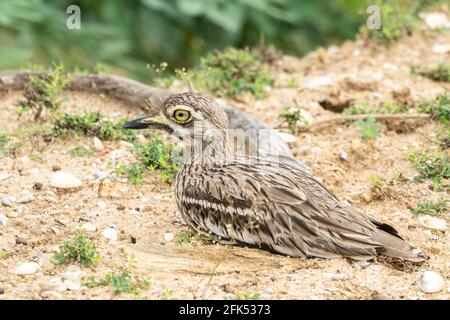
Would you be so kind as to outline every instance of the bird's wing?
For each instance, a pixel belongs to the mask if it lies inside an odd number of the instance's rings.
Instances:
[[[205,169],[201,174],[200,187],[194,183],[185,183],[183,195],[179,200],[195,212],[194,224],[225,238],[236,240],[247,244],[261,246],[287,255],[305,257],[311,256],[328,258],[341,255],[354,258],[374,256],[380,244],[371,239],[377,228],[365,217],[349,206],[341,202],[316,179],[305,172],[287,167],[275,167],[267,163],[260,165],[256,164],[251,166],[234,163],[225,167]]]

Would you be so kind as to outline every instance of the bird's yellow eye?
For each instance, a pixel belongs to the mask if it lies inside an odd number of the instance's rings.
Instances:
[[[191,115],[189,111],[188,110],[180,109],[176,109],[173,113],[173,118],[179,123],[184,123],[188,122],[191,118]]]

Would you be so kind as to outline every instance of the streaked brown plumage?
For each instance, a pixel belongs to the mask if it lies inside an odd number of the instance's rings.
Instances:
[[[177,205],[184,219],[189,226],[202,233],[212,233],[226,240],[233,240],[243,244],[259,247],[294,257],[309,258],[309,257],[332,258],[342,256],[360,260],[369,259],[377,255],[384,255],[406,260],[418,262],[425,260],[426,255],[403,240],[391,226],[371,220],[347,204],[342,202],[316,178],[287,161],[276,162],[272,159],[235,157],[232,161],[225,161],[225,157],[230,151],[228,144],[224,142],[228,121],[224,111],[211,100],[202,95],[193,93],[183,93],[171,96],[162,105],[161,116],[166,120],[165,128],[160,123],[156,126],[172,131],[187,144],[184,152],[190,155],[182,165],[175,182],[175,192]],[[194,123],[200,123],[204,134],[201,141],[203,147],[213,147],[217,150],[209,154],[195,155],[190,153],[191,143],[200,137],[194,133]],[[130,128],[143,128],[155,123],[139,119],[126,124]],[[216,137],[206,137],[205,128],[215,128]],[[190,117],[188,122],[176,120],[179,115],[183,118]]]

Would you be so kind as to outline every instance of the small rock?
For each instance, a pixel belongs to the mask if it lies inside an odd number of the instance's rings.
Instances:
[[[97,206],[102,209],[106,209],[107,208],[107,204],[105,202],[101,201],[99,201],[98,203],[97,201]]]
[[[348,160],[348,156],[346,152],[342,149],[340,149],[339,152],[339,158],[344,161],[347,161]]]
[[[5,215],[1,214],[0,215],[0,225],[6,226],[8,222],[8,218]]]
[[[117,210],[122,211],[123,209],[124,211],[126,207],[123,205],[121,204],[117,206]]]
[[[296,141],[297,139],[298,138],[288,133],[283,132],[279,132],[279,134],[282,140],[286,143],[292,143]]]
[[[164,233],[164,240],[167,242],[169,242],[173,240],[174,239],[174,235],[172,233],[168,232]]]
[[[435,44],[434,46],[433,44],[432,50],[434,53],[443,54],[450,52],[450,44]]]
[[[444,280],[441,275],[435,272],[431,271],[425,271],[422,275],[422,276],[419,282],[419,286],[422,291],[426,293],[436,293],[441,291],[444,283]]]
[[[6,291],[2,288],[0,288],[0,294],[4,294],[5,292]]]
[[[428,12],[424,13],[420,13],[419,16],[420,18],[424,19],[425,23],[429,28],[433,30],[438,29],[450,28],[450,22],[447,18],[446,14],[442,12]]]
[[[32,194],[28,192],[23,193],[18,199],[17,202],[20,203],[28,203],[34,200],[34,198]]]
[[[78,228],[81,230],[83,230],[89,232],[95,232],[97,229],[98,228],[94,225],[88,222],[86,223],[81,224]]]
[[[132,148],[135,146],[131,143],[126,141],[121,141],[119,142],[120,144],[121,145],[128,148]]]
[[[52,171],[57,172],[55,171],[60,171],[61,169],[62,168],[58,165],[53,165],[52,167]]]
[[[2,181],[8,179],[10,176],[10,174],[6,172],[0,172],[0,181]]]
[[[2,199],[2,204],[5,206],[12,207],[14,202],[16,201],[15,197],[13,196],[7,196]]]
[[[97,151],[102,151],[104,150],[104,146],[102,142],[99,138],[95,137],[93,139],[94,146]]]
[[[76,282],[80,280],[85,274],[85,272],[81,270],[78,266],[74,265],[72,265],[67,268],[66,272],[62,273],[62,276],[63,280],[68,280]]]
[[[17,211],[14,211],[7,213],[7,217],[10,218],[15,218],[19,217],[19,213]]]
[[[33,184],[33,189],[38,190],[42,190],[43,188],[43,184],[39,182],[37,182]]]
[[[264,292],[264,293],[269,294],[273,294],[273,292],[274,292],[272,288],[267,288]]]
[[[426,215],[419,217],[419,223],[420,221],[421,225],[427,228],[437,230],[444,231],[448,230],[447,229],[446,221],[442,219],[435,217],[427,215]]]
[[[63,286],[64,285],[66,286],[68,290],[76,291],[80,291],[82,288],[81,283],[78,281],[71,280],[67,280],[63,282]]]
[[[16,244],[25,245],[29,244],[28,243],[26,238],[24,237],[17,236],[15,240]]]
[[[80,180],[70,173],[66,172],[59,171],[52,175],[53,176],[50,183],[51,186],[57,188],[64,189],[68,189],[80,187],[82,184],[81,180]]]
[[[112,241],[116,241],[118,238],[117,232],[116,230],[112,228],[108,228],[103,231],[101,235],[106,238]]]
[[[62,300],[63,298],[61,294],[55,291],[41,291],[39,296],[45,299],[52,299],[50,298],[57,300]]]
[[[99,171],[95,171],[97,172],[94,172],[94,177],[95,179],[102,180],[106,178],[107,176],[108,178],[108,174],[104,172]]]
[[[26,262],[16,267],[15,272],[16,274],[21,275],[26,275],[35,273],[40,267],[40,266],[38,263],[34,262]]]
[[[121,183],[119,182],[107,180],[102,180],[99,185],[98,190],[99,196],[102,197],[113,197],[117,198],[127,194],[128,190],[126,184]]]
[[[40,284],[41,291],[54,291],[63,292],[67,290],[67,288],[63,283],[60,277],[56,277],[51,279],[47,282],[44,282]]]
[[[320,76],[312,78],[306,83],[306,88],[311,89],[312,89],[323,86],[328,86],[333,84],[333,83],[332,79],[328,76]]]

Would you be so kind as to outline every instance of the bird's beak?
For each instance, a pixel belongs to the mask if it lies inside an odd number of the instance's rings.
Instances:
[[[161,129],[171,133],[173,132],[173,129],[163,121],[160,117],[158,112],[154,113],[154,114],[139,118],[126,122],[123,126],[124,129],[147,129],[145,128]]]

